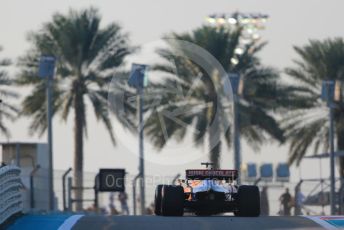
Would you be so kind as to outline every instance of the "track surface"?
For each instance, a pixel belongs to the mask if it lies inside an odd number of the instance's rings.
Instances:
[[[139,216],[84,216],[74,225],[73,230],[83,230],[94,229],[98,230],[103,229],[110,230],[114,229],[119,230],[131,230],[135,229],[146,230],[218,230],[236,229],[241,230],[266,229],[323,229],[319,225],[312,221],[303,217],[268,217],[248,218],[228,216],[196,217],[192,216],[178,217]]]

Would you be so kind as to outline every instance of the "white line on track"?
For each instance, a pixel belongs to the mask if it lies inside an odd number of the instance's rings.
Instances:
[[[62,225],[57,229],[59,230],[71,230],[73,226],[77,223],[79,219],[83,217],[85,215],[75,215],[71,216],[64,221]]]
[[[339,228],[337,228],[326,221],[319,218],[319,216],[304,216],[304,217],[309,219],[315,222],[321,226],[328,230],[335,230]]]

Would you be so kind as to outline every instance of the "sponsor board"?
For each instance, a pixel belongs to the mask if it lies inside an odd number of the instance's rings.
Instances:
[[[238,174],[237,170],[206,170],[192,169],[188,169],[190,170],[186,170],[186,177],[189,178],[194,178],[205,179],[203,178],[229,179],[229,178],[236,179]]]

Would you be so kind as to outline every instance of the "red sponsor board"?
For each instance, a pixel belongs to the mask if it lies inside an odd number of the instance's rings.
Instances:
[[[186,170],[186,177],[190,177],[197,178],[195,177],[205,178],[209,177],[210,178],[232,178],[237,176],[237,170],[207,170],[189,169],[191,170]]]

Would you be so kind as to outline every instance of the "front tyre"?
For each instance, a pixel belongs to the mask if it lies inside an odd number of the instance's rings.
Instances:
[[[234,213],[235,216],[248,217],[256,217],[260,215],[260,195],[259,190],[257,186],[255,186],[241,185],[238,190],[237,201],[238,209]]]
[[[185,200],[184,194],[184,190],[182,186],[164,185],[162,188],[161,210],[161,212],[162,216],[183,216],[184,210],[184,198]]]

